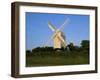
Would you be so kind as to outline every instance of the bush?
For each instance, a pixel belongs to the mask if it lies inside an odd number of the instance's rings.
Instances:
[[[31,50],[33,51],[28,50],[26,51],[26,55],[29,56],[42,56],[42,57],[46,55],[47,56],[60,56],[65,55],[65,56],[69,54],[75,54],[80,53],[81,54],[85,53],[89,53],[89,41],[87,40],[82,40],[81,42],[81,46],[80,47],[78,46],[74,46],[74,44],[73,43],[67,44],[69,45],[65,47],[67,48],[55,49],[52,47],[38,47]]]

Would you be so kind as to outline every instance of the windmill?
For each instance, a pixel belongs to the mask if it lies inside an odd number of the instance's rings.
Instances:
[[[69,19],[66,19],[64,23],[62,24],[60,28],[57,29],[55,26],[50,23],[52,22],[48,22],[48,26],[54,33],[50,38],[45,44],[44,46],[48,46],[47,45],[53,38],[54,42],[54,48],[59,48],[59,49],[63,47],[64,48],[66,48],[67,44],[66,45],[66,40],[65,35],[62,31],[64,28],[65,24],[68,24]]]

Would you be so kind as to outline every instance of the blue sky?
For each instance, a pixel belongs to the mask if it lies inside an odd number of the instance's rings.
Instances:
[[[69,22],[64,28],[63,31],[66,36],[66,41],[68,45],[71,41],[72,42],[76,45],[80,45],[80,42],[83,40],[89,40],[89,15],[84,15],[68,14],[54,14],[44,13],[40,13],[26,12],[26,16],[25,14],[26,18],[26,49],[30,50],[32,49],[40,46],[41,48],[44,45],[53,34],[55,32],[52,32],[50,28],[48,26],[48,21],[49,21],[57,28],[58,28],[62,25],[66,18],[69,18],[70,21]],[[52,39],[50,43],[48,43],[48,46],[53,46],[53,41]]]

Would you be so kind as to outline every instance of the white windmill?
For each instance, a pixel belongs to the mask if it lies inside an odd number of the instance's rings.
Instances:
[[[54,33],[51,37],[46,43],[44,46],[48,46],[47,45],[53,38],[54,42],[54,48],[59,48],[59,49],[63,47],[64,48],[66,48],[67,44],[66,45],[66,40],[65,35],[62,31],[66,23],[67,25],[69,21],[69,19],[66,19],[64,23],[62,24],[60,28],[57,29],[54,25],[51,24],[51,22],[48,22],[48,26]]]

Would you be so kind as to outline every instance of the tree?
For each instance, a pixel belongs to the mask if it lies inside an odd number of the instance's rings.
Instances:
[[[26,53],[31,53],[31,51],[30,50],[26,50]]]
[[[72,51],[74,50],[74,44],[72,43],[71,42],[68,46],[71,52]]]
[[[82,49],[88,50],[89,48],[89,40],[82,40],[81,45]]]

